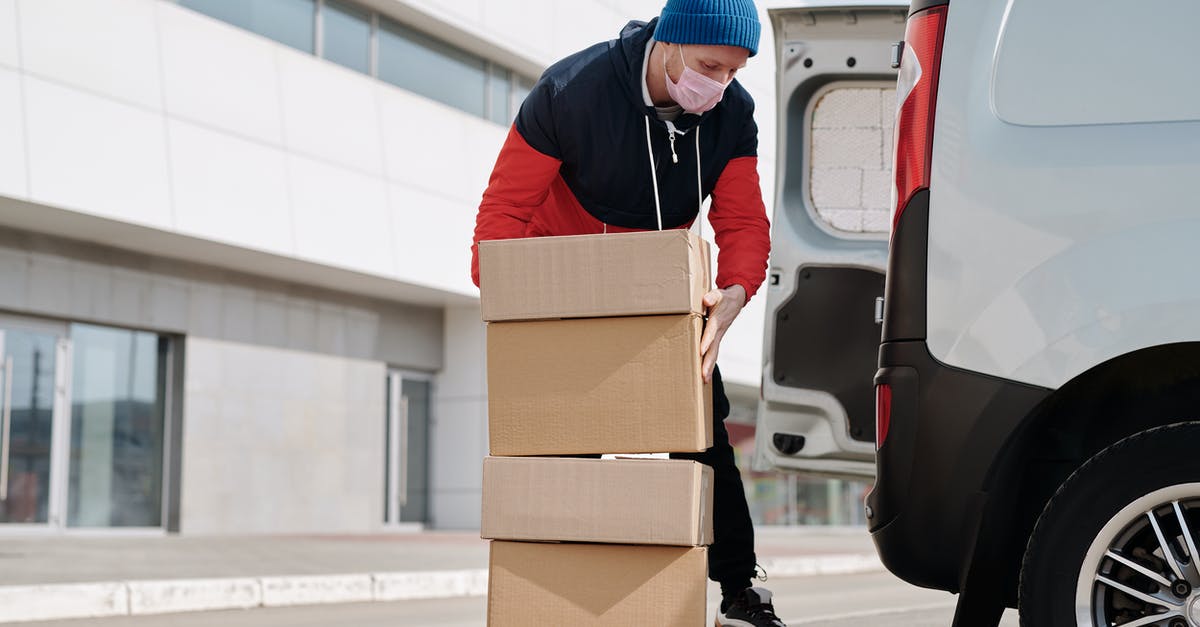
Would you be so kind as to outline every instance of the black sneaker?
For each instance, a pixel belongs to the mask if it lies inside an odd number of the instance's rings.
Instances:
[[[752,587],[744,590],[727,604],[723,602],[719,611],[716,622],[717,627],[786,627],[785,623],[776,616],[771,601],[772,595],[770,591],[764,588]]]

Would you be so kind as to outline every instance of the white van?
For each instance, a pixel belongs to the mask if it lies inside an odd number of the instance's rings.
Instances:
[[[1200,627],[1200,201],[1200,74],[1195,57],[1200,33],[1200,1],[1160,0],[1133,4],[1102,0],[919,0],[908,4],[827,2],[771,11],[779,70],[779,159],[756,467],[876,479],[865,508],[869,526],[886,567],[912,584],[961,593],[955,626],[996,625],[1004,606],[1018,607],[1025,627],[1102,626]],[[881,221],[877,195],[880,168],[892,186],[886,230],[866,228]],[[871,113],[894,103],[875,124]]]

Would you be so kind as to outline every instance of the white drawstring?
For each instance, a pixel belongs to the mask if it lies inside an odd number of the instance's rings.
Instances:
[[[678,164],[678,156],[675,149],[675,134],[685,134],[678,131],[671,120],[666,120],[665,123],[667,127],[668,131],[669,144],[672,155],[672,160],[673,164]]]
[[[703,239],[703,225],[702,214],[703,204],[702,181],[700,154],[700,126],[698,123],[695,129],[695,138],[697,173],[698,207],[696,220],[697,226],[697,237]]]
[[[645,124],[648,158],[652,176],[656,214],[658,230],[663,230],[660,196],[658,186],[656,169],[652,147],[649,116],[645,116]],[[703,232],[702,221],[703,198],[702,185],[702,174],[700,156],[700,124],[695,127],[695,138],[698,202],[696,222],[697,222],[698,236],[702,237]],[[668,121],[667,125],[674,164],[679,162],[674,149],[674,136],[676,132],[673,123]]]
[[[652,175],[658,231],[663,229],[662,222],[661,205],[660,201],[654,157],[652,149],[649,117],[645,116],[645,125],[649,163]]]

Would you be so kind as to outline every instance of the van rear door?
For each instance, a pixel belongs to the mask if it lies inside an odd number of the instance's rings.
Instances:
[[[891,213],[891,170],[896,74],[892,66],[893,44],[903,40],[908,3],[842,3],[832,0],[770,10],[777,55],[778,152],[771,267],[768,274],[762,391],[757,420],[754,467],[759,470],[794,470],[839,477],[871,477],[874,473],[875,408],[873,383],[881,331],[877,320],[877,300],[883,296]]]

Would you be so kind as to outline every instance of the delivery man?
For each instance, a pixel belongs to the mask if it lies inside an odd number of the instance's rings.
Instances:
[[[703,297],[708,316],[701,344],[704,378],[713,382],[714,446],[701,454],[673,454],[714,467],[714,541],[709,554],[709,576],[721,585],[723,597],[716,623],[725,627],[785,627],[774,613],[769,590],[750,586],[756,571],[753,528],[739,471],[723,422],[730,410],[716,363],[719,347],[726,330],[764,279],[770,244],[769,229],[757,174],[757,127],[753,118],[754,102],[733,77],[757,51],[761,27],[753,0],[668,0],[660,16],[649,23],[630,22],[617,39],[592,46],[557,62],[544,73],[522,105],[498,157],[478,212],[474,241],[516,238],[687,228],[697,219],[703,198],[712,197],[709,218],[719,250],[717,288]],[[472,278],[479,284],[477,246],[472,246]]]

